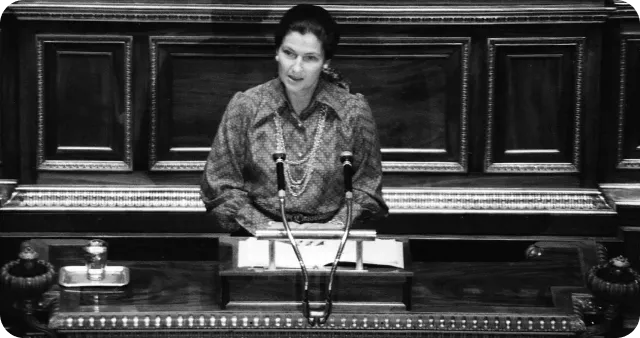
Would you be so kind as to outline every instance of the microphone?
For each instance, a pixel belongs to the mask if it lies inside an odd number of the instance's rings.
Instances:
[[[284,162],[286,158],[286,154],[283,152],[277,152],[272,155],[272,157],[276,164],[277,183],[278,195],[280,198],[284,198],[286,193],[285,189],[284,166]]]
[[[343,151],[340,155],[340,160],[343,165],[344,181],[345,187],[345,191],[347,198],[351,198],[353,193],[352,185],[353,167],[352,169],[353,155],[350,151]]]

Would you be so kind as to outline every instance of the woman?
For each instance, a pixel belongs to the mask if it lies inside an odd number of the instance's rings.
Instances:
[[[339,156],[342,151],[351,151],[354,156],[353,167],[354,219],[360,220],[386,214],[388,210],[381,193],[381,156],[376,127],[368,104],[360,94],[350,94],[330,73],[328,67],[339,40],[337,25],[328,12],[321,7],[309,5],[298,5],[286,11],[275,32],[276,60],[278,64],[278,78],[243,92],[236,93],[227,106],[207,160],[201,186],[201,197],[208,211],[213,213],[221,225],[231,231],[243,228],[255,235],[256,229],[274,226],[282,226],[277,195],[277,180],[272,153],[285,151],[286,155],[285,172],[287,190],[286,214],[292,228],[343,228],[346,221],[342,167]]]

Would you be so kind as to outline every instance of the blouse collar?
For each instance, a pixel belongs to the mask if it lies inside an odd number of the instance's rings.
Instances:
[[[316,101],[330,107],[329,112],[333,111],[338,118],[342,120],[346,117],[346,113],[343,108],[349,93],[345,90],[333,84],[328,82],[321,77],[312,98],[310,102],[310,106],[314,105]],[[280,113],[288,103],[284,85],[279,78],[276,78],[266,83],[267,97],[269,97],[258,110],[255,123],[259,124],[265,119],[276,113]]]

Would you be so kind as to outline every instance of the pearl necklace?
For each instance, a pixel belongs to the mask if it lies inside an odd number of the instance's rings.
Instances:
[[[288,190],[292,195],[296,197],[302,194],[305,190],[311,178],[315,162],[315,157],[323,136],[327,112],[327,108],[323,105],[321,109],[320,115],[313,144],[311,150],[304,156],[298,160],[285,159],[284,164]],[[275,118],[277,150],[279,152],[287,153],[284,138],[284,133],[282,127],[282,122],[279,114],[275,114]],[[306,165],[302,177],[299,179],[294,179],[291,173],[290,166],[293,166]]]

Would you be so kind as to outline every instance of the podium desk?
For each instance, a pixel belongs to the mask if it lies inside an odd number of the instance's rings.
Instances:
[[[421,337],[432,333],[442,337],[491,337],[496,335],[525,337],[556,336],[572,336],[585,329],[584,311],[575,308],[576,304],[586,304],[590,298],[583,286],[581,272],[584,267],[580,262],[581,250],[567,246],[546,249],[544,257],[536,261],[498,262],[443,262],[412,260],[410,269],[414,272],[411,311],[380,312],[374,311],[350,312],[334,311],[325,325],[310,327],[301,312],[288,309],[248,309],[222,310],[220,302],[220,262],[206,261],[110,262],[110,264],[128,266],[131,276],[129,285],[118,289],[77,289],[54,287],[59,300],[50,317],[49,327],[64,337],[295,337]],[[291,290],[293,284],[280,286]]]

